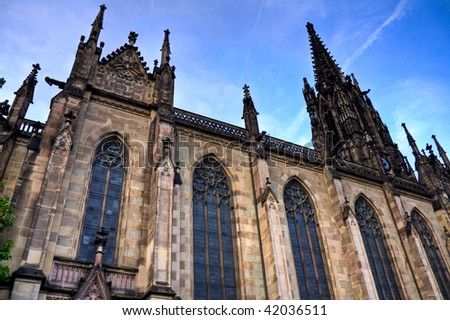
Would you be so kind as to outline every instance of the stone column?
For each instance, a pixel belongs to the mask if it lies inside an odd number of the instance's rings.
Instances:
[[[14,285],[11,297],[13,299],[38,299],[38,295],[40,290],[40,284],[45,282],[42,277],[45,279],[44,271],[46,255],[54,253],[48,251],[50,241],[56,241],[56,237],[51,234],[54,218],[56,213],[57,203],[68,157],[72,143],[72,139],[69,125],[68,125],[55,137],[43,184],[40,191],[38,203],[34,213],[31,230],[25,248],[23,264],[13,275]]]

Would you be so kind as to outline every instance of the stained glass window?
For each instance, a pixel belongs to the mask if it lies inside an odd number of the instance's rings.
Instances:
[[[397,285],[390,260],[386,248],[382,233],[381,226],[373,208],[371,206],[363,197],[359,197],[355,204],[355,214],[360,230],[366,252],[369,263],[372,273],[379,299],[401,299],[400,293]]]
[[[450,300],[450,276],[438,247],[430,230],[422,216],[418,212],[414,210],[411,215],[411,223],[414,228],[417,232],[419,236],[434,275],[441,292],[444,299]]]
[[[193,208],[194,262],[194,299],[237,299],[236,272],[234,250],[234,238],[231,197],[231,191],[225,173],[217,161],[209,156],[200,162],[195,169],[193,179]]]
[[[318,234],[314,215],[315,211],[310,198],[299,182],[295,180],[291,180],[286,186],[284,193],[284,200],[294,260],[300,294],[300,299],[330,299],[330,295]]]
[[[79,260],[92,262],[94,258],[96,247],[94,244],[97,232],[102,226],[108,234],[106,246],[104,248],[103,263],[109,265],[113,265],[114,261],[117,233],[124,176],[124,170],[125,158],[124,147],[120,140],[114,137],[106,140],[99,146],[95,155],[87,200],[79,251]]]

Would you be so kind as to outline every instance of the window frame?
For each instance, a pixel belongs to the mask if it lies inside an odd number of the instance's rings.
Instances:
[[[411,221],[411,225],[414,229],[419,239],[423,249],[425,253],[426,258],[431,269],[431,271],[443,298],[443,299],[448,300],[450,299],[450,276],[448,268],[443,258],[441,251],[442,251],[430,226],[427,221],[421,213],[417,209],[413,209],[410,216]],[[428,241],[434,246],[437,253],[438,254],[434,253],[434,257],[431,257],[430,247],[424,245],[424,236],[426,236]],[[435,259],[437,259],[440,266],[436,265]],[[420,223],[420,228],[417,227]],[[444,273],[441,272],[443,268]],[[424,232],[428,233],[427,236]]]
[[[328,300],[332,298],[332,290],[329,273],[325,251],[323,246],[321,232],[319,227],[316,207],[312,196],[298,179],[291,179],[285,185],[283,193],[283,201],[285,209],[287,227],[289,235],[289,239],[293,256],[293,266],[295,270],[299,297],[304,300],[319,299]],[[296,220],[289,211],[286,199],[288,189],[293,184],[297,185],[300,192],[303,192],[306,197],[302,203],[308,202],[311,212],[306,219],[310,219],[306,223],[304,217],[299,221],[297,217]],[[307,266],[305,260],[305,254],[310,254],[313,265],[315,287],[317,293],[313,292],[308,283],[312,278],[307,276]],[[306,229],[306,242],[301,237],[300,228]],[[298,271],[300,268],[297,266],[296,259],[302,263],[301,270],[300,275]],[[309,223],[313,223],[314,235],[311,235],[311,226],[307,227]],[[325,277],[324,282],[320,283],[321,274]],[[316,247],[319,251],[315,250],[313,241],[317,241]],[[307,248],[301,248],[303,242],[307,244]],[[303,226],[299,226],[298,222],[303,222]],[[295,229],[295,235],[292,234],[292,229]],[[296,210],[294,210],[296,215],[300,213]],[[295,245],[291,240],[296,239]],[[320,264],[323,266],[320,271]],[[301,282],[303,277],[304,284]],[[296,204],[297,207],[302,204]]]
[[[113,135],[104,138],[99,141],[96,147],[91,161],[89,183],[84,198],[84,203],[83,216],[80,233],[77,254],[77,260],[85,262],[93,262],[95,257],[95,235],[104,225],[111,200],[118,200],[117,211],[114,218],[118,222],[114,222],[115,228],[103,228],[110,233],[106,236],[108,240],[104,248],[103,260],[103,264],[110,265],[117,265],[117,253],[119,237],[119,228],[122,217],[122,209],[124,201],[124,192],[126,188],[126,182],[128,163],[128,151],[124,141],[117,136]],[[99,179],[95,176],[97,168],[105,168],[101,166],[97,167],[100,155],[104,146],[112,141],[120,144],[121,148],[120,166],[114,165],[108,168],[103,181],[104,185],[102,189],[102,193],[95,194],[93,182]],[[83,239],[85,235],[86,219],[89,219],[89,204],[92,195],[97,197],[102,203],[97,225],[90,227],[92,229],[88,244],[83,244]],[[112,175],[114,174],[113,169],[121,166],[121,173],[120,196],[114,196],[108,195],[110,191],[116,184],[111,182]],[[110,229],[114,229],[114,240],[111,242],[111,236]],[[105,161],[113,161],[110,158]],[[81,252],[85,249],[85,253]]]
[[[401,288],[399,284],[396,268],[387,242],[385,233],[383,231],[383,226],[375,208],[369,200],[364,195],[360,195],[355,199],[354,211],[359,230],[361,236],[370,270],[377,294],[380,300],[402,300],[402,295]],[[358,208],[358,202],[362,201],[367,205],[367,210],[371,210],[371,215],[367,217],[365,223],[361,226],[361,220]],[[365,227],[367,221],[373,224],[376,223],[376,225],[369,226],[375,241],[374,243],[369,243],[370,239]],[[387,282],[389,290],[385,290],[385,286],[382,285],[382,281]],[[376,259],[375,255],[377,255],[381,259]],[[381,261],[379,266],[375,263]],[[388,264],[384,263],[383,259],[388,262]],[[384,275],[383,279],[379,278]],[[371,219],[368,221],[367,218]]]
[[[211,155],[205,157],[197,163],[194,167],[192,175],[192,227],[193,241],[192,249],[193,255],[193,299],[239,299],[239,278],[238,263],[236,255],[237,251],[235,221],[233,202],[233,192],[229,177],[223,167],[217,159]],[[219,265],[214,267],[219,269],[220,277],[220,298],[216,295],[217,293],[211,285],[211,276],[217,276],[217,274],[211,272],[211,265],[208,264],[210,260],[212,252],[211,251],[210,234],[215,234],[208,229],[212,226],[211,221],[216,220],[214,217],[217,217],[217,228],[217,239]],[[209,163],[214,165],[222,177],[218,182],[215,189],[217,202],[208,202],[207,198],[209,189],[214,183],[206,183],[204,190],[200,190],[194,183],[200,183],[197,179],[201,179],[205,182],[204,177],[199,177],[199,170],[203,170],[208,169],[205,163]],[[226,183],[228,195],[228,219],[222,216],[223,210],[217,186],[222,183]],[[225,234],[229,239],[224,241],[224,232],[227,230],[221,230],[224,226],[224,220],[229,220],[229,234]],[[198,278],[201,266],[203,266],[205,275],[204,281]],[[233,274],[234,282],[234,286],[229,286],[226,279]],[[203,236],[204,247],[198,247],[196,241]],[[197,224],[199,220],[204,224],[202,226],[204,231]],[[225,261],[224,252],[228,252],[228,259]],[[214,215],[209,205],[215,206]],[[227,249],[231,248],[231,250],[223,250],[226,241]],[[201,206],[196,207],[196,200],[198,200]],[[200,292],[201,290],[200,285],[204,286],[204,292]],[[229,297],[227,289],[231,290],[231,294]],[[204,261],[204,265],[200,262]]]

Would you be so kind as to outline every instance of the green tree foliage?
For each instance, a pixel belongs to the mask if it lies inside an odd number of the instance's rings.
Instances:
[[[0,235],[3,233],[5,229],[12,226],[15,218],[14,209],[10,204],[10,199],[7,197],[0,197]],[[10,251],[13,245],[13,243],[10,239],[5,242],[0,244],[0,261],[8,260],[11,259]],[[0,264],[0,281],[7,281],[9,278],[10,271],[8,266]]]

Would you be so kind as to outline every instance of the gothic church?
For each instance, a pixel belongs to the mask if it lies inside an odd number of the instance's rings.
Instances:
[[[355,76],[343,74],[311,24],[307,24],[315,78],[313,87],[305,78],[303,93],[310,118],[314,148],[310,149],[266,135],[258,126],[258,114],[247,85],[243,88],[243,128],[174,107],[175,68],[172,64],[168,29],[164,33],[160,59],[148,68],[136,45],[137,34],[131,31],[127,43],[110,54],[102,55],[103,42],[99,42],[106,7],[102,4],[88,36],[80,39],[72,69],[66,81],[46,78],[46,82],[59,88],[59,93],[50,101],[50,113],[45,124],[26,118],[40,69],[37,63],[19,88],[11,107],[4,101],[0,118],[0,171],[4,196],[10,197],[16,213],[15,224],[0,236],[13,240],[12,259],[6,262],[12,271],[10,282],[0,283],[0,299],[450,299],[450,201],[450,160],[434,135],[437,154],[429,144],[421,151],[404,124],[405,133],[414,154],[414,169],[401,153],[365,91],[361,89]]]

